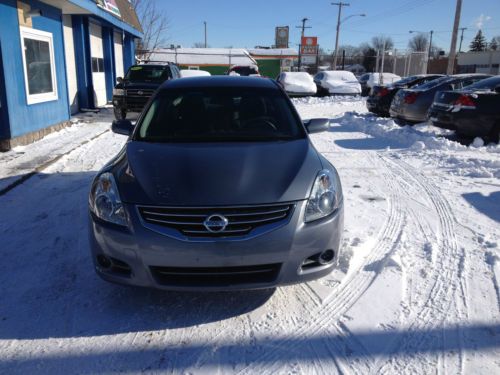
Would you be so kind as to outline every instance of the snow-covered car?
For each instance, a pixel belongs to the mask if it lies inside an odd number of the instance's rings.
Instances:
[[[352,72],[346,71],[324,71],[316,74],[314,78],[314,81],[317,87],[317,91],[318,95],[361,95],[361,85]]]
[[[227,75],[234,76],[260,76],[259,70],[257,65],[253,64],[249,65],[237,65],[231,66],[227,73]]]
[[[180,76],[181,78],[194,77],[206,76],[210,76],[212,75],[208,72],[203,70],[187,69],[183,69],[181,70],[180,71]]]
[[[362,96],[368,96],[372,88],[377,85],[386,85],[391,84],[397,81],[401,80],[401,77],[395,74],[391,73],[383,72],[385,73],[369,73],[367,79],[364,74],[364,76],[362,76],[363,80],[361,83],[362,91]]]
[[[339,176],[334,166],[315,149],[308,135],[329,129],[329,119],[324,118],[302,121],[288,97],[274,80],[220,76],[174,80],[159,88],[134,127],[129,120],[115,121],[112,126],[114,132],[129,136],[124,148],[101,170],[93,181],[89,197],[90,245],[96,272],[106,280],[118,283],[156,288],[186,290],[222,290],[270,288],[317,279],[330,273],[338,263],[343,227],[343,195]]]
[[[278,83],[282,86],[286,93],[290,96],[308,96],[315,95],[317,91],[316,85],[312,77],[309,73],[305,72],[282,72],[276,79]]]

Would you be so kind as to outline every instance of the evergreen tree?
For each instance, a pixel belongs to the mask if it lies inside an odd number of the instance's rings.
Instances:
[[[489,45],[489,49],[493,51],[495,51],[499,48],[498,47],[497,37],[493,37]]]
[[[480,29],[470,44],[469,48],[471,52],[485,51],[487,48],[487,43],[485,38]]]

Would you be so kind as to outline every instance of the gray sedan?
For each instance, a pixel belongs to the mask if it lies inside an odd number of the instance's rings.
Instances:
[[[460,89],[486,78],[491,77],[491,75],[483,74],[457,74],[459,75],[446,76],[431,81],[425,84],[417,86],[411,89],[400,90],[393,99],[390,109],[390,115],[397,123],[404,124],[408,124],[423,122],[427,121],[429,109],[433,103],[434,97],[437,91],[446,91]]]
[[[153,97],[134,127],[127,119],[113,122],[113,131],[130,136],[120,153],[101,170],[93,181],[89,197],[89,232],[92,257],[96,272],[105,280],[125,284],[179,290],[221,290],[266,288],[312,280],[327,275],[337,264],[343,227],[343,198],[341,184],[336,170],[312,145],[307,133],[327,130],[328,119],[315,119],[302,123],[290,100],[276,82],[260,78],[232,77],[199,77],[172,81],[164,84]]]

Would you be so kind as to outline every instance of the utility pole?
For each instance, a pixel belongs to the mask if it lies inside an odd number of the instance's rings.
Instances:
[[[464,37],[464,31],[468,29],[466,27],[462,27],[461,29],[460,27],[461,33],[460,43],[459,46],[459,51],[457,52],[461,53],[462,44]]]
[[[336,70],[338,54],[338,45],[340,29],[342,7],[346,6],[350,6],[350,4],[348,3],[338,2],[340,3],[331,3],[331,5],[339,6],[338,7],[338,18],[336,32],[335,52],[334,55],[333,65],[332,70]]]
[[[204,21],[204,37],[205,35],[204,39],[205,41],[204,43],[206,49],[207,47],[207,23],[208,22]]]
[[[460,21],[462,4],[462,0],[457,0],[455,16],[453,31],[452,36],[450,49],[448,62],[447,73],[448,75],[453,74],[456,55],[456,47],[457,37]]]
[[[433,35],[434,31],[432,29],[430,32],[429,47],[427,61],[427,67],[426,72],[428,75],[429,71],[429,66],[432,50],[432,43]]]
[[[300,21],[302,22],[302,26],[297,26],[295,27],[301,29],[301,40],[299,44],[299,54],[298,69],[300,72],[302,56],[301,52],[302,48],[302,38],[304,37],[304,33],[306,28],[312,28],[308,26],[307,27],[305,26],[306,22],[310,19],[306,18],[304,18]]]

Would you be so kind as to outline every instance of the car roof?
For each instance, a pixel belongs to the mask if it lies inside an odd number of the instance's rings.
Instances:
[[[201,77],[193,77],[166,81],[159,89],[196,88],[225,87],[246,88],[258,88],[279,90],[279,88],[273,80],[259,77],[226,76],[205,76]]]

